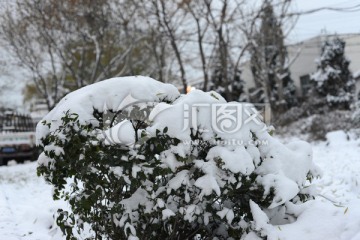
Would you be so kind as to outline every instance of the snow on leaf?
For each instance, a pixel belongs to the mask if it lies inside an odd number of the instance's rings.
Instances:
[[[234,218],[234,214],[233,210],[226,208],[225,208],[222,210],[217,212],[217,214],[222,220],[225,216],[229,225],[230,224],[231,224]]]
[[[263,212],[257,204],[251,200],[250,201],[250,207],[251,211],[254,221],[253,220],[254,229],[258,231],[265,229],[266,229],[269,223],[269,219],[267,215]]]
[[[240,146],[236,147],[234,151],[232,151],[224,147],[218,146],[211,148],[206,158],[208,160],[212,159],[212,160],[218,157],[220,157],[224,163],[224,168],[228,169],[234,173],[239,173],[239,172],[245,175],[248,175],[254,171],[255,167],[253,163],[252,158],[249,154],[245,149],[244,146]]]
[[[202,196],[206,196],[211,194],[213,190],[219,197],[221,193],[221,192],[220,188],[216,180],[212,175],[207,174],[197,179],[194,185],[201,189],[202,190],[200,194],[199,198],[202,199]]]
[[[131,234],[136,236],[136,231],[133,225],[128,222],[125,224],[124,231],[126,236],[127,234],[127,229],[130,229],[131,233]]]
[[[164,209],[163,211],[162,209],[162,220],[165,220],[171,217],[171,216],[175,216],[175,214],[172,210],[168,209]]]
[[[278,206],[295,197],[299,191],[299,187],[298,186],[295,182],[285,176],[270,174],[264,176],[260,176],[257,178],[257,182],[258,182],[263,186],[265,191],[264,194],[267,195],[270,193],[270,189],[273,188],[275,192],[275,195],[271,204],[268,208],[271,209]]]
[[[170,194],[171,190],[176,190],[182,186],[180,185],[187,185],[189,184],[188,173],[190,171],[186,170],[183,170],[178,173],[177,173],[175,177],[174,177],[169,181],[168,186],[167,193]]]

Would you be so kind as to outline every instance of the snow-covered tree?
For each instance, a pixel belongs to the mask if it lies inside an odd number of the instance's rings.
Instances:
[[[353,99],[354,86],[355,82],[349,69],[349,60],[345,56],[345,41],[337,37],[330,39],[325,42],[322,47],[321,56],[318,60],[318,68],[316,72],[311,75],[311,79],[315,84],[316,93],[314,97],[324,98],[329,106],[339,108],[344,108],[348,109]]]
[[[85,87],[66,96],[37,126],[37,139],[43,151],[38,160],[38,173],[54,186],[54,199],[62,198],[69,202],[72,211],[58,210],[57,223],[70,240],[75,235],[77,229],[80,234],[89,229],[93,239],[192,239],[196,236],[201,238],[238,239],[247,236],[252,240],[256,235],[264,238],[276,229],[272,224],[281,224],[295,221],[298,213],[294,207],[312,197],[312,186],[309,181],[317,172],[313,163],[311,147],[305,142],[282,144],[268,133],[265,125],[256,116],[252,106],[235,103],[228,103],[216,92],[205,93],[197,89],[186,95],[180,95],[176,87],[158,82],[149,78],[139,77],[114,78]]]
[[[222,96],[228,101],[242,101],[246,100],[244,92],[244,82],[241,78],[241,71],[232,67],[228,67],[226,74],[224,74],[224,68],[219,61],[217,62],[215,61],[212,74],[210,78],[210,89],[218,93]]]
[[[262,98],[257,101],[269,102],[274,110],[282,111],[297,104],[297,100],[295,94],[295,86],[293,81],[291,78],[288,63],[288,56],[285,44],[284,43],[284,36],[282,28],[282,23],[275,13],[271,1],[265,1],[264,8],[261,18],[261,26],[254,38],[254,42],[250,49],[251,57],[251,66],[256,86],[262,90],[263,94],[261,94]]]

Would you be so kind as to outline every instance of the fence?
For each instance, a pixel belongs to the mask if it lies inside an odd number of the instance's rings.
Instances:
[[[23,132],[34,131],[35,129],[35,125],[32,119],[29,115],[19,113],[15,111],[7,109],[0,109],[0,132]]]

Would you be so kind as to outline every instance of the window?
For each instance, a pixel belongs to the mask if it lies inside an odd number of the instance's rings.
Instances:
[[[306,75],[300,76],[300,80],[301,86],[302,95],[303,97],[308,95],[309,90],[311,89],[312,85],[310,81],[310,75],[308,74]]]

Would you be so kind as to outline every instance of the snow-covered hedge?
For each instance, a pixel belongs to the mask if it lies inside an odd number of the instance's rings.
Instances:
[[[38,160],[38,173],[54,186],[54,199],[62,198],[69,202],[72,212],[59,209],[57,223],[69,239],[89,228],[94,239],[195,239],[237,239],[256,236],[265,237],[271,224],[283,224],[296,220],[296,214],[288,211],[292,205],[305,201],[312,196],[312,187],[309,180],[317,173],[312,160],[312,148],[305,142],[282,144],[267,132],[265,124],[259,121],[251,106],[237,103],[227,103],[221,96],[214,92],[207,93],[196,90],[181,96],[174,86],[161,83],[146,77],[127,77],[107,80],[81,89],[66,96],[44,119],[37,127],[37,140],[43,151]],[[213,114],[216,107],[223,110],[222,114]],[[235,120],[240,128],[230,128]]]

